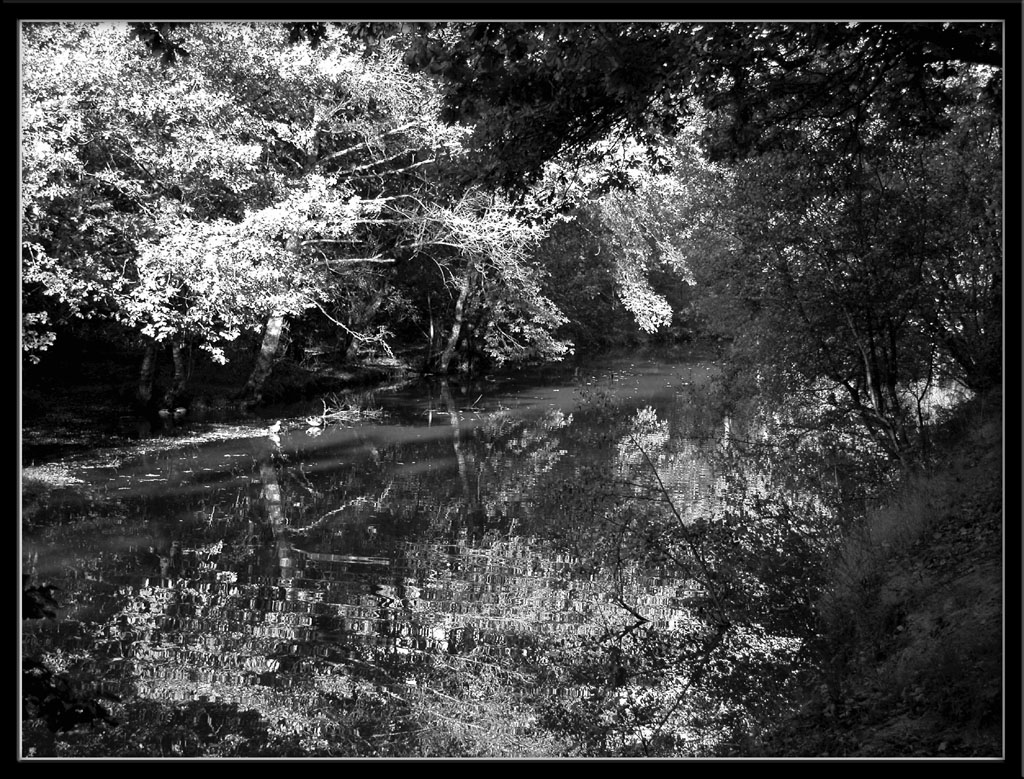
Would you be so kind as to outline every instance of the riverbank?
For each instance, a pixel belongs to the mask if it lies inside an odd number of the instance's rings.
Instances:
[[[734,753],[746,756],[871,757],[999,757],[1003,755],[1004,585],[1002,402],[998,394],[970,401],[934,432],[935,448],[930,466],[908,479],[888,501],[871,509],[863,525],[848,534],[835,560],[831,585],[822,593],[818,604],[820,640],[814,651],[816,671],[802,684],[791,716],[734,745]]]
[[[148,441],[155,447],[181,436],[183,430],[193,435],[198,426],[208,423],[231,426],[260,422],[259,408],[252,408],[231,400],[231,394],[238,384],[199,376],[190,386],[190,396],[184,417],[175,424],[168,424],[158,418],[151,419],[136,409],[129,393],[109,384],[109,373],[95,370],[78,375],[75,381],[28,382],[22,389],[20,419],[22,464],[28,467],[56,462],[66,457],[100,448],[121,447]],[[266,396],[269,402],[282,397],[311,398],[318,394],[350,392],[385,385],[409,374],[409,367],[400,360],[359,364],[311,371],[285,364],[272,376]]]
[[[244,405],[232,399],[248,374],[246,364],[197,368],[191,377],[184,417],[174,426],[139,412],[133,400],[134,384],[126,380],[132,366],[87,355],[79,364],[67,364],[63,370],[34,368],[23,370],[19,411],[22,465],[38,469],[93,450],[130,447],[156,450],[185,435],[195,438],[205,423],[217,423],[220,428],[258,424],[279,405],[336,393],[369,393],[400,381],[421,379],[425,375],[411,367],[423,361],[414,354],[398,353],[392,358],[337,365],[327,363],[303,365],[287,359],[276,366],[263,391],[263,402],[260,406]],[[695,342],[671,347],[640,348],[573,357],[565,361],[496,371],[496,376],[536,376],[539,382],[553,372],[572,372],[576,364],[596,364],[602,360],[641,359],[650,355],[688,361],[714,358],[714,343]]]

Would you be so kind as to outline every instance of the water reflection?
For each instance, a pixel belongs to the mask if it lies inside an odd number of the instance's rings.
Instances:
[[[286,729],[323,733],[323,714],[361,692],[409,699],[435,683],[439,669],[475,681],[499,675],[527,706],[535,703],[546,677],[553,685],[547,694],[579,699],[589,683],[571,683],[545,670],[558,654],[615,636],[619,644],[642,624],[645,630],[705,634],[709,623],[690,608],[708,593],[699,571],[644,552],[609,534],[609,528],[628,528],[633,538],[644,538],[647,505],[668,501],[684,530],[722,515],[730,483],[713,465],[729,426],[705,441],[679,435],[688,412],[675,401],[693,368],[649,363],[545,384],[467,392],[443,383],[380,395],[385,420],[307,430],[301,412],[285,420],[277,434],[196,445],[81,472],[89,500],[34,504],[24,536],[25,569],[59,582],[65,596],[62,623],[33,625],[27,644],[45,654],[72,653],[109,692],[167,701],[199,700],[238,703]],[[655,687],[654,681],[633,681],[636,696]],[[613,687],[626,685],[620,666]]]

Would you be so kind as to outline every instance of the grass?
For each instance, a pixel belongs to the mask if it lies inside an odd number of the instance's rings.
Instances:
[[[888,503],[869,510],[863,522],[847,534],[834,562],[835,591],[840,600],[859,590],[863,582],[871,580],[881,572],[892,557],[904,553],[914,545],[928,529],[937,514],[933,496],[938,492],[937,483],[946,477],[915,475],[903,488],[901,492]]]
[[[861,522],[847,532],[835,554],[830,583],[821,593],[817,605],[819,619],[815,674],[803,690],[802,712],[781,723],[763,743],[764,752],[775,755],[905,757],[999,757],[1002,749],[1002,404],[998,394],[971,400],[941,420],[932,430],[935,445],[931,465],[906,479],[889,499],[870,508]]]

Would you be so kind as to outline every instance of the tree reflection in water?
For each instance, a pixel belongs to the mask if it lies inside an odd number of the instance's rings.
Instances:
[[[444,383],[424,402],[400,393],[381,399],[390,414],[384,422],[329,427],[312,436],[284,426],[277,441],[264,437],[185,449],[91,474],[93,501],[85,508],[53,502],[33,512],[52,521],[26,530],[26,549],[38,550],[41,570],[65,588],[62,620],[26,630],[26,646],[90,684],[122,695],[122,714],[160,704],[195,713],[197,701],[220,711],[217,738],[180,737],[176,753],[393,755],[708,754],[737,726],[777,706],[801,663],[801,637],[811,613],[807,598],[831,523],[822,505],[797,488],[783,493],[765,463],[736,449],[742,420],[730,419],[710,435],[695,435],[694,409],[680,402],[682,368],[653,363],[619,368],[599,379],[522,388],[464,406]],[[149,546],[168,563],[154,567],[140,550]],[[95,528],[120,529],[98,544]],[[186,717],[181,733],[203,731]],[[257,712],[257,720],[225,712]]]

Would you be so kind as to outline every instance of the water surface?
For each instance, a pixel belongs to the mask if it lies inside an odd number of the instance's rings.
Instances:
[[[662,562],[620,554],[618,564],[609,566],[607,524],[626,499],[670,500],[684,524],[713,516],[727,482],[712,463],[726,432],[720,420],[698,419],[686,404],[688,385],[706,375],[707,365],[636,360],[467,385],[421,382],[363,397],[383,414],[378,418],[315,426],[305,420],[322,409],[319,403],[276,408],[240,438],[176,446],[140,457],[77,467],[75,488],[25,500],[22,555],[24,571],[61,586],[59,621],[31,623],[25,630],[25,647],[123,699],[230,703],[300,737],[307,746],[329,745],[337,711],[363,694],[438,706],[446,699],[470,702],[478,689],[508,693],[512,731],[529,729],[542,698],[586,695],[587,683],[573,686],[553,672],[546,690],[539,670],[587,644],[630,633],[641,615],[645,630],[688,631],[701,584]],[[266,429],[278,418],[282,423],[276,436]]]

